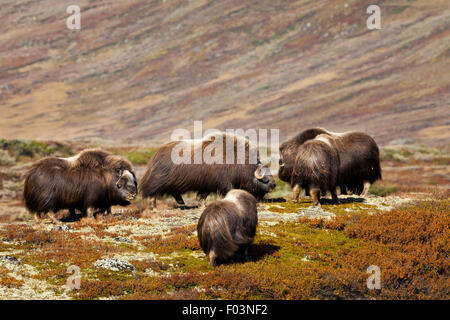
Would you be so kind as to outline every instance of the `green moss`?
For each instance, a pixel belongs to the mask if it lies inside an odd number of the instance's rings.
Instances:
[[[177,271],[188,272],[194,272],[196,271],[205,272],[211,269],[208,263],[206,256],[201,250],[189,250],[187,249],[182,251],[178,251],[176,257],[171,257],[168,259],[164,259],[164,262],[176,266]]]
[[[28,157],[33,157],[36,155],[43,156],[47,156],[52,155],[57,153],[63,156],[67,156],[72,154],[71,148],[67,145],[59,143],[51,142],[46,142],[31,140],[19,140],[15,139],[11,140],[0,139],[0,149],[6,150],[17,159],[23,156]]]
[[[395,192],[396,191],[396,187],[389,185],[372,185],[370,188],[370,193],[377,196],[381,196],[384,197]]]
[[[443,165],[449,166],[450,164],[450,157],[438,157],[434,159],[433,160],[433,164],[437,165],[441,165],[445,166]]]
[[[408,6],[402,6],[394,8],[389,11],[390,14],[399,14],[404,11],[404,10],[408,8]]]
[[[289,184],[281,180],[277,177],[275,177],[276,186],[274,190],[270,193],[270,198],[284,197],[285,196],[292,194],[292,190]]]
[[[109,150],[114,154],[119,155],[124,157],[126,158],[134,164],[139,165],[143,165],[147,164],[150,159],[155,152],[156,152],[156,148],[147,148],[145,149],[115,149]]]

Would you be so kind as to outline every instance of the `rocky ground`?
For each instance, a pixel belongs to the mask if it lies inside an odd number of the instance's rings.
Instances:
[[[81,271],[82,283],[89,279],[97,279],[97,269],[106,269],[109,277],[114,278],[114,272],[121,276],[123,272],[130,272],[129,277],[147,276],[152,277],[164,277],[177,273],[183,273],[183,266],[187,254],[198,260],[199,264],[206,266],[206,258],[196,245],[186,254],[186,247],[181,246],[169,253],[158,249],[154,253],[147,240],[161,237],[162,245],[164,237],[170,239],[175,230],[183,229],[182,235],[193,242],[197,242],[195,227],[203,209],[197,208],[180,210],[163,203],[155,211],[141,210],[135,207],[126,209],[115,208],[112,215],[91,221],[65,222],[56,225],[50,220],[45,220],[38,224],[30,220],[22,210],[12,211],[18,221],[0,224],[1,235],[4,237],[0,245],[0,268],[7,273],[2,275],[7,277],[9,282],[0,283],[0,299],[69,299],[77,297],[76,290],[69,289],[65,281],[71,274],[64,275],[64,270],[71,265],[83,264]],[[364,199],[353,196],[341,196],[341,204],[336,205],[324,204],[322,209],[313,208],[308,198],[301,199],[301,203],[296,204],[289,200],[285,202],[267,202],[258,204],[259,225],[257,238],[262,235],[269,237],[278,237],[271,229],[281,222],[296,222],[302,217],[313,219],[321,218],[330,219],[337,215],[386,211],[412,201],[410,197],[391,196],[383,197],[374,196]],[[95,257],[86,257],[85,249],[78,252],[78,245],[68,248],[55,248],[62,250],[73,250],[73,252],[55,252],[53,243],[60,241],[81,241],[85,244],[92,243],[97,244],[104,250],[96,252]],[[67,254],[67,259],[59,257],[55,260],[62,264],[53,270],[56,266],[41,257]],[[137,269],[136,264],[149,264],[145,268]],[[163,271],[151,265],[165,265]],[[57,276],[48,276],[59,270]],[[106,296],[102,298],[118,298],[114,296]],[[87,264],[85,259],[90,260]]]
[[[195,195],[187,195],[185,208],[177,208],[175,201],[170,198],[160,199],[156,210],[147,209],[144,200],[138,198],[130,207],[114,207],[111,215],[76,221],[65,221],[65,212],[60,213],[61,223],[54,223],[48,218],[36,223],[24,207],[21,198],[23,186],[23,174],[37,154],[32,158],[21,156],[14,158],[14,152],[8,151],[11,158],[8,165],[0,167],[1,186],[0,191],[0,299],[242,299],[303,299],[442,298],[449,297],[448,257],[449,247],[449,205],[448,156],[439,150],[421,148],[391,147],[382,149],[383,180],[371,187],[372,196],[364,199],[356,195],[340,195],[340,204],[331,204],[329,196],[324,198],[321,209],[314,208],[309,197],[302,197],[298,203],[291,202],[291,188],[278,180],[276,189],[258,204],[259,222],[255,242],[250,251],[250,262],[239,261],[214,268],[209,266],[197,240],[196,225],[203,209],[198,207]],[[371,264],[381,265],[386,275],[386,287],[375,293],[367,290],[365,283],[367,277],[366,268]],[[135,164],[138,178],[143,175],[146,166]],[[80,276],[80,288],[71,289]],[[71,266],[80,273],[67,273]],[[137,151],[126,153],[132,160]],[[215,201],[215,196],[209,196],[208,202]],[[422,289],[414,290],[413,285]]]

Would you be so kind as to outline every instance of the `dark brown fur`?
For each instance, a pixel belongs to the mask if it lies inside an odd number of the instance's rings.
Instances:
[[[161,147],[152,157],[149,162],[147,170],[140,184],[140,192],[143,197],[155,197],[165,195],[172,195],[180,204],[184,204],[181,194],[191,191],[197,192],[203,200],[211,193],[216,193],[224,195],[230,190],[234,188],[244,189],[258,198],[262,198],[266,193],[271,191],[275,186],[275,181],[267,166],[260,164],[250,164],[249,151],[251,147],[247,139],[245,145],[245,161],[242,165],[237,163],[237,137],[231,136],[234,142],[234,162],[231,164],[226,164],[226,149],[225,144],[227,135],[222,133],[223,145],[223,153],[222,158],[223,164],[206,164],[208,163],[194,164],[193,158],[196,148],[201,148],[202,152],[215,140],[210,138],[205,139],[200,143],[191,146],[192,164],[176,164],[172,162],[171,155],[173,148],[182,142],[171,142]],[[265,172],[263,179],[257,179],[254,174],[256,170],[261,173]]]
[[[315,205],[319,205],[320,193],[324,194],[330,190],[334,201],[337,201],[336,188],[339,182],[339,173],[340,163],[339,154],[333,141],[326,142],[316,139],[323,136],[320,135],[315,139],[307,141],[298,148],[297,156],[295,160],[291,181],[291,185],[297,193],[293,196],[297,199],[299,188],[311,191]]]
[[[325,134],[333,137],[335,141],[340,157],[340,186],[341,192],[345,194],[347,189],[356,194],[361,194],[365,183],[372,183],[382,178],[378,147],[373,138],[366,134],[361,132],[333,133],[321,128],[314,128],[303,131],[293,138],[283,143],[280,147],[280,163],[285,165],[280,167],[279,174],[280,179],[290,183],[295,157],[299,148],[304,142],[314,138],[320,134]]]
[[[24,198],[27,209],[38,217],[43,213],[51,212],[55,213],[63,209],[69,209],[72,215],[78,209],[85,216],[89,208],[101,209],[99,211],[110,211],[111,205],[130,205],[129,198],[135,196],[137,189],[137,184],[132,166],[128,161],[100,150],[88,150],[80,153],[76,158],[68,159],[52,157],[45,158],[35,163],[27,173],[25,177]]]
[[[251,194],[243,190],[234,189],[229,191],[224,199],[212,203],[206,207],[199,220],[197,230],[200,245],[207,256],[210,263],[213,266],[223,263],[234,257],[248,259],[248,248],[253,242],[255,236],[258,219],[257,212],[257,201]]]

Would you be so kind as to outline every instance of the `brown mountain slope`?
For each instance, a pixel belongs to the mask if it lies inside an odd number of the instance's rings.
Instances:
[[[58,139],[87,139],[96,137],[124,142],[141,141],[156,143],[169,140],[173,128],[192,128],[194,120],[204,120],[204,128],[279,128],[282,140],[309,126],[323,126],[335,131],[362,130],[370,132],[382,145],[396,139],[410,139],[416,143],[447,145],[450,137],[450,12],[447,1],[376,1],[382,11],[382,30],[366,29],[366,8],[373,1],[237,1],[149,1],[145,0],[123,1],[77,1],[82,11],[82,27],[79,32],[66,29],[66,11],[69,1],[49,0],[5,0],[0,7],[1,30],[0,35],[0,137],[9,138]]]

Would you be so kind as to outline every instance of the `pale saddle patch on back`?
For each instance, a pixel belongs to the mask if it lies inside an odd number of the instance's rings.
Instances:
[[[333,147],[330,141],[330,137],[326,136],[328,135],[320,134],[322,135],[318,135],[315,139],[316,140],[326,143],[328,146]]]
[[[227,201],[228,201],[234,204],[242,214],[244,212],[244,208],[241,206],[240,202],[239,197],[242,192],[241,190],[232,190],[230,191],[229,191],[224,199],[222,200]]]
[[[77,155],[70,157],[66,158],[60,157],[59,159],[66,161],[70,166],[74,165],[80,156],[80,154],[77,154]]]

